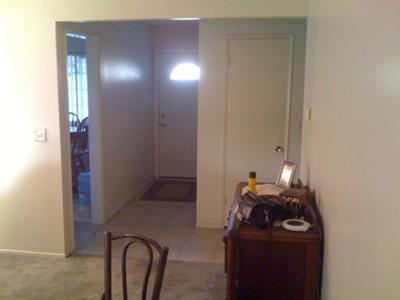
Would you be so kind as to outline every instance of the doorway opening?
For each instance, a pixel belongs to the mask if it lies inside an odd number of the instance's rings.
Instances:
[[[182,22],[154,21],[149,23],[152,29],[152,36],[154,48],[154,64],[155,128],[154,142],[155,148],[155,174],[156,182],[144,194],[141,199],[153,201],[174,201],[192,203],[195,211],[196,199],[197,145],[197,107],[198,85],[201,74],[198,57],[198,21]]]
[[[295,82],[301,82],[303,60],[302,55],[303,35],[298,39],[293,34],[297,32],[289,21],[263,21],[251,22],[234,20],[212,23],[206,40],[202,37],[201,65],[198,61],[199,21],[152,20],[148,21],[128,21],[68,23],[69,28],[74,28],[79,32],[91,33],[99,37],[99,56],[95,63],[98,67],[101,101],[89,101],[89,106],[98,103],[97,109],[89,109],[90,119],[89,132],[97,123],[99,142],[96,147],[92,147],[93,135],[90,131],[89,138],[92,207],[95,182],[100,185],[102,194],[101,222],[105,224],[84,242],[89,246],[78,249],[78,254],[98,255],[103,253],[102,230],[142,233],[170,246],[171,256],[180,259],[199,258],[194,252],[200,245],[197,240],[204,232],[209,240],[207,254],[213,259],[223,253],[221,243],[222,232],[217,229],[199,229],[198,227],[222,227],[223,222],[213,222],[219,218],[223,220],[225,199],[233,188],[227,185],[241,180],[250,167],[267,179],[268,174],[262,172],[271,165],[266,159],[268,152],[277,145],[285,146],[288,159],[299,156],[301,143],[302,99],[301,85],[293,86],[291,79],[292,69]],[[202,128],[199,140],[204,145],[197,145],[197,90],[200,81],[203,89],[211,89],[212,93],[204,95],[200,105]],[[197,207],[197,151],[200,147],[201,202]],[[103,176],[94,179],[93,150],[99,150],[96,161],[103,163],[100,171]],[[267,141],[263,138],[268,124],[264,121],[276,122],[268,128],[279,128],[268,135]],[[271,152],[271,156],[283,160],[282,153]],[[248,144],[243,143],[242,134],[248,137]],[[291,42],[292,36],[301,42]],[[87,71],[90,78],[90,62]],[[101,116],[96,121],[93,116]],[[243,117],[243,112],[250,112]]]
[[[67,70],[68,92],[68,102],[69,130],[71,142],[71,162],[74,217],[74,222],[91,223],[91,200],[90,177],[89,148],[89,105],[88,82],[87,57],[86,52],[86,41],[87,39],[85,35],[67,32]]]
[[[100,121],[101,117],[99,67],[98,58],[98,38],[92,34],[69,27],[69,23],[57,23],[57,49],[58,65],[61,143],[62,147],[63,185],[65,232],[66,239],[65,249],[66,253],[71,253],[81,245],[83,241],[93,234],[104,220],[103,212],[104,208],[103,193],[103,170]]]
[[[70,158],[72,193],[72,203],[74,250],[79,249],[86,240],[95,233],[103,221],[102,210],[103,206],[101,182],[98,180],[102,178],[102,163],[99,158],[101,151],[99,123],[100,118],[99,101],[99,89],[98,76],[99,68],[97,58],[97,38],[83,32],[66,29],[66,75],[67,89],[70,148]]]
[[[156,239],[162,232],[175,230],[182,231],[172,252],[180,253],[195,229],[196,217],[197,124],[197,97],[200,72],[198,58],[198,21],[153,20],[142,21],[88,22],[83,23],[69,22],[60,24],[68,38],[81,38],[89,52],[93,35],[98,38],[98,58],[86,53],[87,83],[81,84],[88,89],[88,110],[84,112],[90,119],[89,129],[88,162],[76,160],[71,155],[73,200],[75,247],[75,253],[96,255],[102,253],[102,229],[142,232]],[[79,104],[72,104],[72,97],[68,97],[68,115],[80,118]],[[76,95],[76,90],[69,88],[82,86],[68,77],[68,95]],[[92,94],[94,83],[92,70],[97,68],[98,95]],[[102,213],[96,222],[93,204],[97,204]],[[72,68],[67,64],[68,56],[66,52],[66,73]],[[101,194],[101,201],[96,201],[96,190]],[[79,122],[71,120],[69,127]],[[158,218],[153,218],[156,210]],[[94,224],[105,224],[100,227]]]

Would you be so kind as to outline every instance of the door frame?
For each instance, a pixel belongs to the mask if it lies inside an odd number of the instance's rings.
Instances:
[[[75,250],[74,231],[74,219],[73,204],[72,181],[71,162],[70,151],[71,147],[70,140],[68,110],[69,112],[68,99],[67,60],[67,33],[73,33],[86,36],[86,51],[88,70],[89,115],[90,121],[89,134],[89,161],[91,168],[91,209],[92,223],[96,224],[100,224],[104,223],[104,205],[102,145],[101,98],[100,73],[99,38],[93,34],[69,28],[66,24],[60,23],[56,23],[58,81],[60,129],[63,193],[64,231],[65,253],[70,254]]]
[[[159,84],[158,80],[159,72],[159,54],[196,54],[198,58],[199,51],[191,50],[174,50],[154,49],[154,76],[153,80],[154,84],[153,86],[154,94],[154,170],[155,178],[158,180],[165,178],[167,179],[169,177],[161,177],[160,174],[160,156],[159,158],[160,150],[159,142],[160,134],[159,119],[160,107],[160,103]],[[177,178],[180,180],[184,181],[188,180],[192,182],[193,178]],[[198,107],[198,105],[198,94],[196,103]],[[196,132],[198,131],[198,127],[196,123]],[[197,164],[197,157],[196,159],[196,166]]]
[[[223,220],[226,220],[226,217],[230,209],[230,199],[233,195],[227,193],[226,185],[227,169],[227,137],[228,115],[228,100],[229,70],[231,61],[230,54],[230,44],[232,40],[248,40],[271,39],[288,39],[290,43],[289,56],[289,64],[286,103],[285,121],[284,154],[284,160],[288,160],[289,146],[290,120],[290,114],[292,95],[293,62],[294,60],[294,35],[290,34],[286,35],[232,35],[227,37],[225,43],[226,50],[225,51],[226,58],[225,69],[225,87],[224,108],[223,149],[223,197],[224,201]]]

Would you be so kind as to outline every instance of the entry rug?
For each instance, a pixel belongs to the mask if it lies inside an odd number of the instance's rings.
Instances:
[[[141,200],[158,201],[164,201],[187,202],[196,202],[196,182],[187,182],[165,181],[157,181],[147,190],[141,198]]]

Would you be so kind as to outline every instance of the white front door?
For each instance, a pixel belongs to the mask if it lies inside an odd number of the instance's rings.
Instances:
[[[282,162],[286,157],[287,150],[288,116],[289,109],[292,47],[292,41],[290,37],[273,37],[269,38],[245,38],[230,39],[229,45],[230,64],[228,74],[227,121],[226,152],[226,196],[227,202],[226,209],[229,210],[235,186],[239,181],[246,181],[249,171],[257,171],[257,181],[264,181],[275,182]],[[277,152],[276,147],[282,146],[283,152]]]
[[[182,63],[191,63],[198,65],[197,53],[161,53],[157,53],[157,89],[159,102],[158,121],[158,155],[159,177],[175,177],[192,178],[196,177],[197,149],[197,104],[198,84],[198,80],[172,80],[170,77],[172,70],[178,65]]]

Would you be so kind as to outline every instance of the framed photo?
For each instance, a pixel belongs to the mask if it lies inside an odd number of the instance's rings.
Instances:
[[[276,184],[277,185],[284,188],[289,189],[293,180],[297,166],[296,164],[288,161],[284,161],[281,170],[277,179]]]

